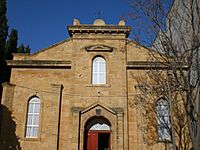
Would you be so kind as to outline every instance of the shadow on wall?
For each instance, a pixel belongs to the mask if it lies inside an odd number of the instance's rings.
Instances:
[[[2,94],[3,86],[2,88],[2,83],[7,82],[9,82],[10,78],[11,69],[8,67],[5,60],[2,60],[0,57],[0,105],[1,103]]]
[[[6,65],[5,61],[4,61],[0,59],[0,103],[1,101],[2,91],[3,87],[2,89],[2,83],[5,82],[5,76],[6,72],[5,74],[6,69]]]
[[[20,144],[18,140],[19,140],[19,137],[17,137],[15,132],[16,130],[16,124],[14,120],[13,121],[12,113],[6,106],[2,105],[1,104],[0,115],[0,133],[0,149],[3,150],[21,150]]]

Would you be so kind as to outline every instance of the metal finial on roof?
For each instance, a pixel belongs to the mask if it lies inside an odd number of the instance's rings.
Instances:
[[[101,19],[101,9],[99,9],[98,14],[98,19]]]
[[[102,15],[103,14],[101,9],[100,8],[96,14],[97,14],[97,19],[101,19]]]

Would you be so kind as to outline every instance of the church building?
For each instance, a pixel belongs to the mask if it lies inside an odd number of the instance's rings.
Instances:
[[[108,25],[101,19],[97,19],[91,24],[80,24],[79,20],[74,19],[73,25],[66,26],[70,36],[71,37],[32,54],[14,54],[14,59],[6,62],[11,69],[11,74],[10,83],[3,83],[2,108],[2,117],[0,143],[3,150],[15,147],[16,149],[29,150],[129,150],[149,150],[146,140],[146,133],[138,128],[141,123],[141,113],[130,104],[136,94],[136,81],[134,77],[145,76],[145,71],[149,69],[148,63],[149,51],[148,49],[127,38],[131,31],[131,26],[126,26],[122,19],[117,25]]]

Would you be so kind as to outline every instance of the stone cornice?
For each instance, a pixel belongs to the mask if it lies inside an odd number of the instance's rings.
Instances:
[[[8,66],[12,68],[71,68],[71,61],[60,61],[44,60],[8,60],[6,61]]]
[[[171,67],[165,62],[156,62],[140,61],[128,61],[127,64],[127,69],[160,69],[167,70],[171,70]],[[188,65],[183,63],[182,67],[185,71],[186,70],[188,69]]]
[[[101,26],[95,25],[96,26],[92,25],[74,25],[72,26],[67,26],[68,30],[70,36],[73,37],[73,34],[91,33],[95,33],[95,34],[99,33],[106,34],[114,34],[112,33],[119,34],[125,34],[127,38],[131,30],[131,27],[130,26],[108,25]]]

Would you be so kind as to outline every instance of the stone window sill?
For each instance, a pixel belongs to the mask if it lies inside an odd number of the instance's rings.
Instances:
[[[109,84],[86,84],[86,87],[111,87],[111,85]]]
[[[40,141],[40,138],[39,137],[35,138],[28,138],[24,137],[23,140],[26,141]]]

